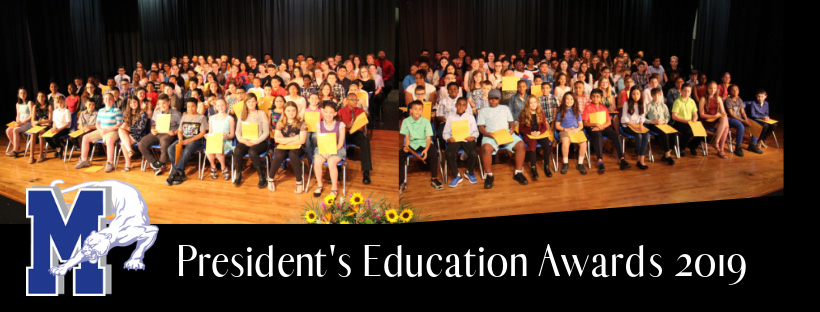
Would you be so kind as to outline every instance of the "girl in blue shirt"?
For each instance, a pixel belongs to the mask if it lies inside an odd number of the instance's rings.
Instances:
[[[570,92],[563,94],[561,104],[557,110],[555,125],[556,130],[559,131],[559,137],[561,141],[563,160],[560,173],[566,175],[568,167],[568,158],[570,142],[570,135],[582,130],[581,112],[576,104],[576,97]],[[583,165],[584,153],[586,150],[586,141],[579,143],[578,164],[576,167],[582,175],[587,173],[585,166]]]

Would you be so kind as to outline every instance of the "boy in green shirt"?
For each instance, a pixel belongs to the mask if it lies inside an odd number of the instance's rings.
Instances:
[[[415,152],[420,159],[429,165],[431,173],[431,186],[438,190],[444,190],[443,184],[437,179],[438,161],[437,149],[432,145],[431,138],[433,134],[431,123],[428,119],[422,117],[423,105],[422,101],[413,101],[408,104],[410,116],[403,121],[400,130],[400,134],[405,135],[403,147],[399,153],[399,162],[400,166],[399,175],[399,193],[401,194],[406,187],[406,173],[402,168],[406,165],[407,157]]]

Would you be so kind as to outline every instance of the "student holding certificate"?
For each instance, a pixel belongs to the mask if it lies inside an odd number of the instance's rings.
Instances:
[[[153,169],[155,175],[159,175],[169,158],[167,154],[168,147],[175,141],[181,118],[180,113],[176,110],[171,109],[170,102],[170,98],[164,94],[158,97],[157,104],[157,108],[154,112],[151,123],[151,133],[142,138],[139,142],[138,147],[141,153],[145,158],[148,163]],[[151,146],[160,144],[160,159],[156,160],[151,152]]]
[[[665,161],[670,165],[674,165],[675,162],[671,155],[671,152],[669,134],[659,128],[663,126],[668,127],[668,123],[672,119],[667,106],[663,101],[663,96],[661,88],[656,88],[652,90],[652,95],[653,99],[645,106],[645,126],[651,131],[657,133],[665,154],[660,160]]]
[[[302,146],[306,141],[308,130],[307,124],[300,119],[298,115],[298,105],[294,102],[288,102],[285,106],[283,115],[280,121],[277,123],[274,135],[274,139],[278,144],[276,148],[269,168],[268,189],[273,192],[275,189],[273,179],[280,166],[285,159],[289,157],[291,161],[291,166],[296,178],[296,186],[295,193],[299,194],[303,192],[302,181],[302,169],[300,165],[300,158],[303,153]],[[310,98],[313,99],[317,98],[317,94],[311,94]]]
[[[688,84],[684,84],[681,90],[681,96],[674,102],[672,110],[671,109],[672,118],[675,122],[672,126],[679,132],[680,138],[680,144],[685,144],[690,150],[693,155],[697,155],[696,148],[704,137],[694,137],[692,129],[688,122],[698,122],[698,108],[696,103],[690,96],[692,89],[692,85]],[[685,153],[682,149],[680,152],[680,157],[685,157]]]
[[[448,142],[445,153],[446,157],[447,165],[453,177],[449,184],[449,187],[455,187],[464,180],[458,170],[456,159],[459,150],[464,149],[466,156],[467,166],[464,174],[470,183],[478,183],[474,173],[474,168],[478,157],[477,148],[475,142],[478,138],[479,134],[475,119],[472,114],[467,113],[468,106],[467,101],[463,98],[459,98],[456,103],[456,112],[447,116],[442,136],[444,140]]]
[[[244,97],[244,102],[245,106],[237,117],[236,130],[237,145],[233,153],[233,158],[235,173],[233,184],[237,187],[241,185],[242,175],[244,167],[244,155],[248,154],[254,167],[257,171],[259,178],[258,188],[263,188],[267,186],[266,172],[260,156],[268,149],[268,144],[267,140],[270,132],[268,117],[263,111],[257,109],[257,99],[255,94],[251,93],[247,93]]]
[[[104,172],[108,173],[114,170],[113,161],[114,163],[114,144],[119,139],[118,130],[123,121],[123,116],[119,109],[113,105],[115,101],[114,96],[110,93],[106,93],[103,97],[104,107],[98,111],[96,122],[96,130],[83,137],[82,146],[82,151],[81,156],[75,169],[79,169],[92,166],[88,157],[87,159],[89,146],[99,140],[102,140],[107,147],[107,161]]]
[[[193,98],[187,98],[186,103],[187,113],[181,117],[181,131],[177,132],[179,140],[168,147],[168,151],[172,166],[171,172],[165,182],[169,185],[177,185],[187,180],[185,172],[185,166],[191,155],[197,151],[204,142],[202,140],[208,128],[208,120],[205,115],[197,113],[197,99]],[[179,159],[175,159],[176,146],[180,144],[184,145],[181,155]]]
[[[598,173],[602,174],[606,171],[603,162],[603,137],[604,135],[613,142],[619,159],[620,169],[621,171],[632,167],[626,162],[620,142],[618,134],[610,127],[611,123],[611,118],[606,107],[601,102],[604,93],[599,89],[594,89],[591,94],[591,103],[587,104],[584,110],[582,117],[584,124],[588,132],[590,142],[594,148],[592,149],[596,152],[597,160]]]
[[[121,141],[121,148],[124,152],[125,164],[123,171],[126,172],[130,171],[131,165],[131,158],[134,153],[132,145],[139,142],[143,137],[149,133],[150,129],[150,120],[148,116],[148,112],[143,111],[142,106],[139,100],[135,95],[127,99],[128,105],[125,110],[124,115],[124,121],[119,130],[119,137]]]
[[[423,107],[423,103],[419,101],[413,101],[408,104],[410,116],[403,121],[401,126],[400,133],[405,136],[403,142],[403,147],[399,152],[399,173],[400,193],[406,186],[404,183],[405,177],[405,173],[402,169],[406,164],[407,156],[413,154],[418,155],[420,159],[429,165],[431,173],[431,186],[437,190],[443,190],[444,188],[441,182],[437,179],[438,167],[438,157],[436,147],[432,144],[431,140],[433,133],[431,122],[422,116]]]
[[[523,109],[519,118],[519,132],[526,145],[526,154],[531,166],[531,172],[533,180],[539,177],[536,167],[536,154],[537,144],[541,144],[544,155],[544,172],[547,177],[553,177],[549,168],[550,156],[550,140],[546,135],[553,131],[541,106],[537,98],[531,95],[527,97],[526,104]]]
[[[347,141],[359,147],[361,151],[361,167],[363,179],[363,184],[367,185],[371,183],[369,172],[372,168],[371,162],[369,141],[365,134],[366,128],[364,127],[349,134]],[[346,98],[346,105],[338,111],[340,121],[344,123],[346,129],[350,129],[354,123],[355,119],[366,117],[361,115],[366,113],[366,108],[357,107],[360,98],[354,93],[349,93]]]
[[[211,166],[210,174],[212,179],[218,179],[217,171],[214,159],[218,160],[221,166],[224,180],[227,181],[230,179],[230,170],[225,161],[225,154],[230,152],[234,149],[233,142],[236,125],[234,119],[226,113],[227,107],[227,102],[223,99],[218,99],[215,106],[216,110],[216,114],[209,117],[208,124],[209,128],[208,131],[209,135],[221,137],[222,141],[222,148],[221,152],[215,153],[206,150],[206,156]]]
[[[492,188],[494,178],[492,171],[492,157],[500,147],[504,147],[509,151],[515,154],[515,170],[513,178],[522,185],[529,184],[523,173],[523,163],[526,155],[523,141],[513,131],[515,125],[513,117],[508,106],[504,105],[498,105],[501,97],[501,92],[496,89],[492,89],[489,94],[489,100],[490,106],[483,109],[479,114],[477,119],[477,123],[479,131],[483,135],[481,151],[482,161],[486,174],[484,188],[488,189]]]
[[[62,156],[62,151],[64,150],[62,137],[68,134],[71,123],[71,112],[67,109],[65,97],[61,94],[57,94],[53,99],[55,104],[52,114],[53,126],[50,130],[46,131],[43,136],[49,145],[55,147],[55,158],[60,159]]]
[[[636,152],[638,156],[637,168],[644,170],[649,168],[645,163],[645,156],[649,140],[648,128],[644,127],[646,114],[644,102],[642,98],[642,93],[638,86],[631,87],[629,99],[623,109],[621,120],[621,124],[625,126],[626,133],[633,135],[635,139]],[[654,88],[660,90],[660,87]]]
[[[346,124],[335,119],[337,114],[335,104],[329,103],[325,103],[322,110],[322,121],[317,123],[317,147],[314,148],[314,172],[317,178],[317,187],[313,193],[314,197],[320,197],[322,193],[323,187],[322,183],[323,179],[323,163],[327,161],[330,178],[332,184],[330,193],[334,196],[338,196],[338,171],[337,164],[341,161],[346,158],[346,150],[344,146],[346,129]],[[357,97],[353,94],[349,94],[348,99]],[[355,101],[351,105],[356,106]],[[334,149],[336,152],[331,154]]]
[[[560,171],[561,174],[566,174],[568,167],[569,147],[572,142],[572,137],[576,135],[583,135],[582,119],[582,115],[577,105],[575,105],[575,96],[570,92],[566,92],[563,96],[560,107],[556,110],[555,121],[555,128],[559,133],[559,137],[561,141],[563,161]],[[577,170],[582,174],[587,174],[586,168],[583,164],[587,141],[584,137],[584,140],[578,142],[579,146]]]

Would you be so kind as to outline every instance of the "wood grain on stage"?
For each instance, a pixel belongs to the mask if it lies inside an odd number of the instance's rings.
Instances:
[[[768,146],[762,155],[744,150],[744,157],[739,157],[726,151],[729,159],[720,159],[712,145],[707,157],[686,155],[672,166],[660,161],[662,155],[658,141],[652,141],[655,163],[647,162],[649,169],[641,170],[635,166],[636,158],[634,146],[626,145],[626,159],[634,166],[624,171],[619,170],[614,149],[604,154],[606,172],[602,175],[597,174],[596,163],[593,159],[593,169],[583,176],[576,168],[577,158],[569,160],[570,166],[566,175],[555,172],[550,179],[544,176],[541,150],[539,150],[538,163],[539,180],[535,181],[531,178],[529,163],[524,161],[524,173],[530,184],[522,186],[512,179],[515,161],[499,152],[500,162],[493,165],[494,184],[492,189],[485,190],[476,164],[475,172],[479,182],[471,185],[466,178],[455,188],[448,187],[449,181],[442,181],[446,189],[438,192],[429,185],[430,171],[419,162],[411,160],[408,170],[408,186],[402,197],[412,204],[423,208],[422,215],[430,215],[429,221],[514,215],[592,209],[748,198],[766,195],[784,188],[784,136],[781,126],[775,131],[781,148],[777,149],[771,136],[767,141]],[[460,172],[464,173],[465,163],[459,161]],[[747,135],[743,147],[749,141]]]
[[[167,167],[160,176],[155,176],[150,168],[142,173],[139,168],[139,159],[134,158],[130,173],[121,172],[125,163],[121,158],[117,169],[109,174],[104,172],[88,173],[73,168],[80,152],[75,150],[74,158],[69,163],[53,158],[53,152],[49,153],[46,162],[29,165],[26,158],[4,157],[0,165],[0,194],[20,202],[25,202],[25,191],[28,186],[48,186],[52,180],[61,179],[66,181],[62,188],[87,181],[116,179],[133,185],[140,191],[149,208],[149,215],[152,224],[191,224],[204,223],[223,224],[246,223],[285,223],[298,222],[303,204],[313,199],[312,193],[316,187],[315,176],[311,180],[310,188],[307,193],[294,194],[296,180],[289,166],[286,171],[280,169],[275,178],[276,192],[256,188],[257,174],[247,159],[241,187],[236,187],[228,181],[224,181],[220,172],[218,180],[211,179],[208,166],[203,181],[197,179],[196,168],[197,160],[194,156],[186,165],[187,181],[179,185],[168,186],[164,183],[168,173]],[[372,191],[375,196],[385,196],[390,201],[397,202],[398,152],[394,144],[398,131],[374,130],[371,142],[372,164],[371,185],[362,185],[361,163],[358,149],[348,163],[347,193],[360,192],[367,197]],[[104,166],[105,158],[99,151],[92,164]],[[323,197],[329,194],[328,172],[324,169],[325,183]],[[65,195],[66,203],[73,202],[76,191]],[[5,147],[8,141],[4,136],[0,143]],[[341,196],[342,186],[340,181],[339,190]],[[305,170],[309,169],[306,161]]]

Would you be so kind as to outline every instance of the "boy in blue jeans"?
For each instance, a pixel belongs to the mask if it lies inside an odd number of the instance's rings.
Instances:
[[[761,89],[756,92],[756,99],[758,100],[747,107],[749,111],[748,116],[754,121],[758,123],[762,126],[761,134],[759,139],[753,136],[752,137],[752,141],[749,147],[750,152],[751,151],[762,155],[762,150],[759,149],[767,147],[764,142],[773,132],[776,128],[777,124],[770,124],[764,121],[770,121],[769,112],[769,104],[766,100],[767,94],[765,90]]]

